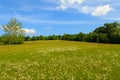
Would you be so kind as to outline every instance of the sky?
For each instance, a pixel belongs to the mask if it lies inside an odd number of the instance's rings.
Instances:
[[[22,23],[22,29],[25,30],[26,35],[34,36],[35,35],[39,36],[40,35],[53,35],[53,34],[57,35],[61,35],[65,33],[71,34],[75,34],[80,32],[87,33],[91,32],[96,28],[104,25],[104,23],[108,23],[118,21],[116,22],[120,22],[120,0],[0,0],[0,35],[4,34],[4,32],[2,29],[2,25],[4,25],[8,23],[11,18],[15,18],[20,22]]]

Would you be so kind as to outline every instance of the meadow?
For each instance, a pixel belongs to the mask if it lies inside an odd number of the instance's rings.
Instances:
[[[24,43],[26,44],[16,45],[0,45],[0,80],[119,80],[120,78],[120,45],[116,44],[101,44],[95,43],[79,42],[71,41],[51,40],[53,41],[47,40],[49,41],[29,41]]]

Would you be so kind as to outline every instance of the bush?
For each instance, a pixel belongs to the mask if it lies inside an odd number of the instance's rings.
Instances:
[[[5,32],[6,33],[2,36],[1,41],[3,44],[20,44],[24,43],[24,32],[21,28],[21,24],[19,21],[18,23],[16,19],[11,19],[9,23],[8,21],[8,24],[2,26],[2,27]]]

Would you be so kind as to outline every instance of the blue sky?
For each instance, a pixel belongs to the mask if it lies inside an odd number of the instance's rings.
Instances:
[[[61,35],[65,33],[73,34],[81,32],[86,33],[88,33],[92,31],[97,27],[102,26],[104,23],[118,21],[116,22],[120,22],[120,0],[0,0],[0,27],[5,24],[12,18],[17,18],[18,21],[22,23],[23,27],[23,28],[26,32],[27,35],[32,35],[30,36],[37,35],[53,35],[51,34]],[[0,35],[2,35],[4,33],[1,28],[0,29]]]

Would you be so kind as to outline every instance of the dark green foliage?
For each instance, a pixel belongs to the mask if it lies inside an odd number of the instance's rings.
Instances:
[[[37,36],[34,36],[30,39],[32,40],[35,41],[33,40],[38,40]]]
[[[97,42],[100,43],[107,43],[108,41],[107,35],[102,33],[99,33],[98,35]]]
[[[25,39],[25,41],[30,41],[32,39],[28,36],[24,37]]]
[[[0,44],[1,42],[2,37],[0,35]]]
[[[92,32],[97,33],[106,33],[106,28],[104,27],[99,27],[97,28]]]
[[[5,34],[4,34],[1,39],[1,43],[8,44],[20,44],[24,43],[24,37],[22,36],[12,36]]]
[[[100,35],[100,36],[105,38],[106,36],[107,41],[104,42],[111,43],[120,43],[120,23],[116,22],[112,22],[114,23],[107,23],[103,25],[105,26],[97,28],[96,28],[93,33],[100,33],[105,35]]]
[[[62,40],[70,40],[71,37],[70,34],[65,34],[62,36]]]
[[[86,38],[86,41],[89,42],[94,42],[103,43],[107,43],[108,41],[107,35],[103,33],[98,33],[92,32],[94,33],[89,33]]]
[[[75,40],[80,41],[84,41],[85,39],[85,34],[81,32],[77,35],[77,39]]]

